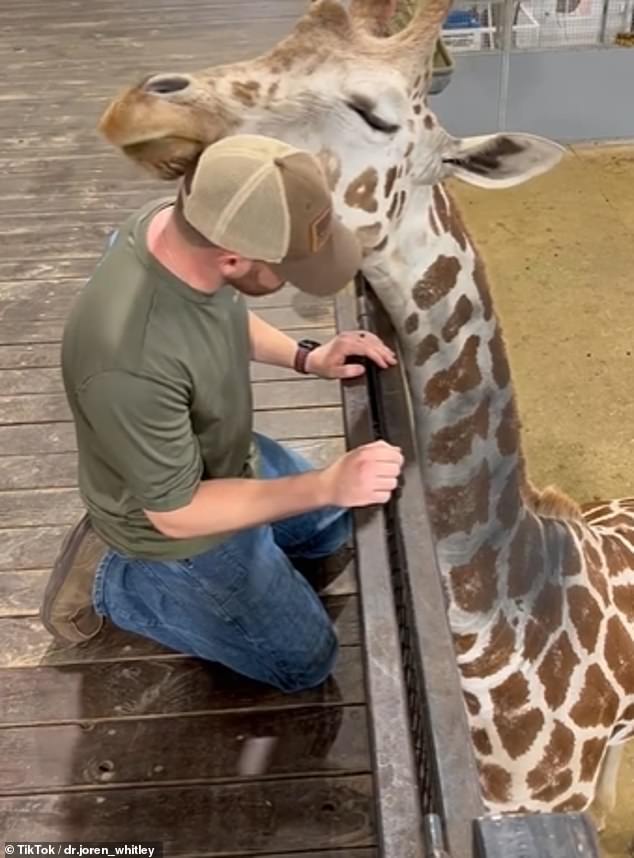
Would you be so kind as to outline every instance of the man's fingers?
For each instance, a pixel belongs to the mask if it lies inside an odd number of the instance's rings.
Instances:
[[[377,480],[377,485],[376,490],[387,491],[393,491],[398,486],[398,481],[396,477],[382,477]]]
[[[353,341],[347,340],[343,340],[339,345],[337,358],[344,360],[348,357],[353,356],[365,357],[370,359],[384,369],[391,365],[394,365],[397,361],[396,357],[393,352],[379,342],[378,344],[373,342],[358,339]]]
[[[332,377],[342,379],[357,377],[363,375],[365,372],[365,367],[360,364],[351,364],[335,367],[332,371]]]

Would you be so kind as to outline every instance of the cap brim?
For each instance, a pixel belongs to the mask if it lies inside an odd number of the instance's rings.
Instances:
[[[362,253],[360,245],[353,233],[337,220],[333,225],[330,238],[321,250],[309,257],[299,260],[286,260],[281,263],[269,264],[270,268],[298,289],[307,293],[324,296],[334,294],[344,288],[355,276],[361,267]]]

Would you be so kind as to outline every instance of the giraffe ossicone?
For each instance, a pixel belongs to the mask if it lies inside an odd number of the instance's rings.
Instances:
[[[404,31],[384,36],[391,0],[352,0],[349,11],[335,0],[316,0],[288,37],[266,54],[249,61],[194,72],[154,74],[113,99],[99,123],[105,138],[147,169],[169,180],[184,175],[207,144],[232,133],[267,133],[318,155],[333,193],[337,214],[356,232],[364,248],[363,271],[390,316],[399,335],[413,406],[422,468],[440,567],[449,599],[448,611],[485,802],[493,812],[585,810],[596,796],[602,813],[612,803],[620,745],[634,734],[634,498],[582,508],[553,488],[541,492],[529,482],[522,453],[518,414],[503,337],[490,295],[484,264],[443,181],[451,177],[485,188],[508,188],[555,168],[565,151],[557,143],[527,134],[507,132],[457,140],[442,128],[427,104],[434,47],[449,6],[448,0],[424,1]]]

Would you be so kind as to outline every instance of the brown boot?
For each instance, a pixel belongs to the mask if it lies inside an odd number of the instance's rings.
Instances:
[[[97,569],[107,547],[91,526],[88,515],[84,514],[78,523],[69,531],[62,544],[46,588],[40,613],[40,619],[47,630],[55,637],[67,642],[83,642],[95,636],[102,629],[103,619],[95,611],[92,599],[93,586]]]

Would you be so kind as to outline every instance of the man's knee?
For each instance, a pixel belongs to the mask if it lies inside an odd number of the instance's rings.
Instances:
[[[291,669],[285,670],[280,677],[280,688],[287,692],[296,692],[308,690],[318,687],[326,681],[333,671],[338,653],[338,642],[334,630],[331,626],[326,633],[325,640],[318,650],[306,653],[305,658],[296,660]]]

